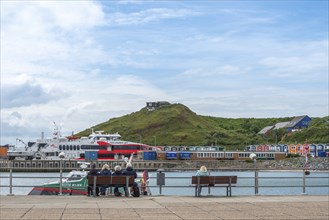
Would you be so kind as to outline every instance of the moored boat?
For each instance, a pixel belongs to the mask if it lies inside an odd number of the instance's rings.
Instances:
[[[52,138],[44,138],[42,133],[41,138],[33,142],[28,142],[27,144],[20,139],[16,139],[15,149],[11,150],[8,150],[7,155],[8,159],[12,160],[16,158],[21,158],[29,160],[36,159],[59,159],[59,153],[64,152],[66,156],[66,159],[86,159],[86,152],[97,152],[99,156],[99,159],[114,159],[115,155],[122,156],[128,156],[132,153],[137,154],[138,151],[143,150],[151,150],[153,147],[140,143],[121,140],[121,136],[117,133],[111,134],[104,133],[103,131],[94,131],[87,137],[83,137],[79,138],[74,136],[66,137],[62,137],[58,126],[54,123],[55,126]],[[18,144],[24,145],[18,148]]]
[[[80,162],[82,170],[72,170],[66,177],[62,179],[62,194],[75,195],[86,195],[87,193],[87,187],[88,183],[87,176],[87,172],[83,169],[87,168],[88,163],[84,162]],[[56,181],[52,182],[46,183],[33,187],[31,191],[27,194],[30,195],[59,195],[60,193],[60,180]]]

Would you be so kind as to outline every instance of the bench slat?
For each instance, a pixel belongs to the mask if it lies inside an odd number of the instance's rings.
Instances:
[[[199,176],[200,180],[200,183],[199,184],[209,184],[209,176]],[[198,177],[196,176],[192,176],[192,184],[198,184],[198,180],[197,181]]]
[[[231,184],[236,184],[237,182],[237,176],[200,176],[200,184],[229,184],[229,178],[231,178]],[[192,176],[192,184],[198,184],[197,181],[197,176]]]
[[[125,185],[126,183],[126,177],[128,176],[96,176],[96,184],[99,185]],[[94,176],[88,176],[88,183],[89,185],[93,185],[94,183]],[[129,180],[128,184],[131,185],[133,185],[134,181],[134,177],[133,176],[129,176]]]
[[[231,177],[231,184],[236,184],[237,182],[237,176],[210,176],[209,181],[210,179],[210,183],[208,184],[229,184],[230,179]]]

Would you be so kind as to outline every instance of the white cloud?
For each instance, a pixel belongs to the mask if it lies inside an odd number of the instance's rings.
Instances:
[[[226,75],[231,76],[235,75],[239,75],[245,73],[246,71],[241,69],[241,68],[236,66],[230,65],[222,65],[224,66],[219,66],[211,69],[209,68],[205,68],[201,69],[201,68],[187,70],[182,73],[182,76],[197,77],[221,76]]]
[[[300,56],[286,57],[267,57],[261,60],[260,64],[265,66],[268,69],[275,69],[272,74],[274,74],[277,76],[283,76],[296,77],[296,76],[300,77],[304,75],[309,75],[313,76],[319,74],[323,75],[323,74],[328,68],[328,63],[326,62],[328,59],[328,55],[324,53],[318,53],[315,51],[311,54],[305,53]]]
[[[108,16],[108,20],[109,24],[118,25],[128,25],[133,24],[133,25],[146,23],[166,19],[180,18],[192,16],[200,15],[200,13],[186,9],[179,9],[159,8],[151,8],[153,9],[149,9],[137,12],[129,13],[115,13],[111,14]]]

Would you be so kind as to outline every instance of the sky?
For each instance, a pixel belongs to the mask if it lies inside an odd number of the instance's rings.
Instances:
[[[16,1],[1,0],[1,145],[17,143],[16,137],[29,142],[41,137],[41,131],[47,137],[51,137],[55,121],[60,127],[63,135],[70,135],[111,119],[138,111],[150,101],[166,101],[183,104],[199,115],[230,118],[265,118],[307,115],[311,117],[323,117],[328,115],[329,107],[328,82],[328,1],[310,0],[282,1],[278,0],[268,1],[247,0],[221,1],[192,0],[188,1],[144,1],[140,0],[102,1]]]

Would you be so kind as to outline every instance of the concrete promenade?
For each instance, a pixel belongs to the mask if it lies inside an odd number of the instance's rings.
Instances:
[[[168,196],[146,196],[138,198],[128,197],[130,198],[109,196],[96,198],[84,196],[0,196],[0,220],[15,219],[81,219],[95,220],[100,219],[136,220],[142,219],[149,220],[158,219],[169,220],[226,219],[306,219],[311,220],[322,219],[329,220],[329,196],[321,196],[298,195],[296,196],[254,196],[208,197]]]

